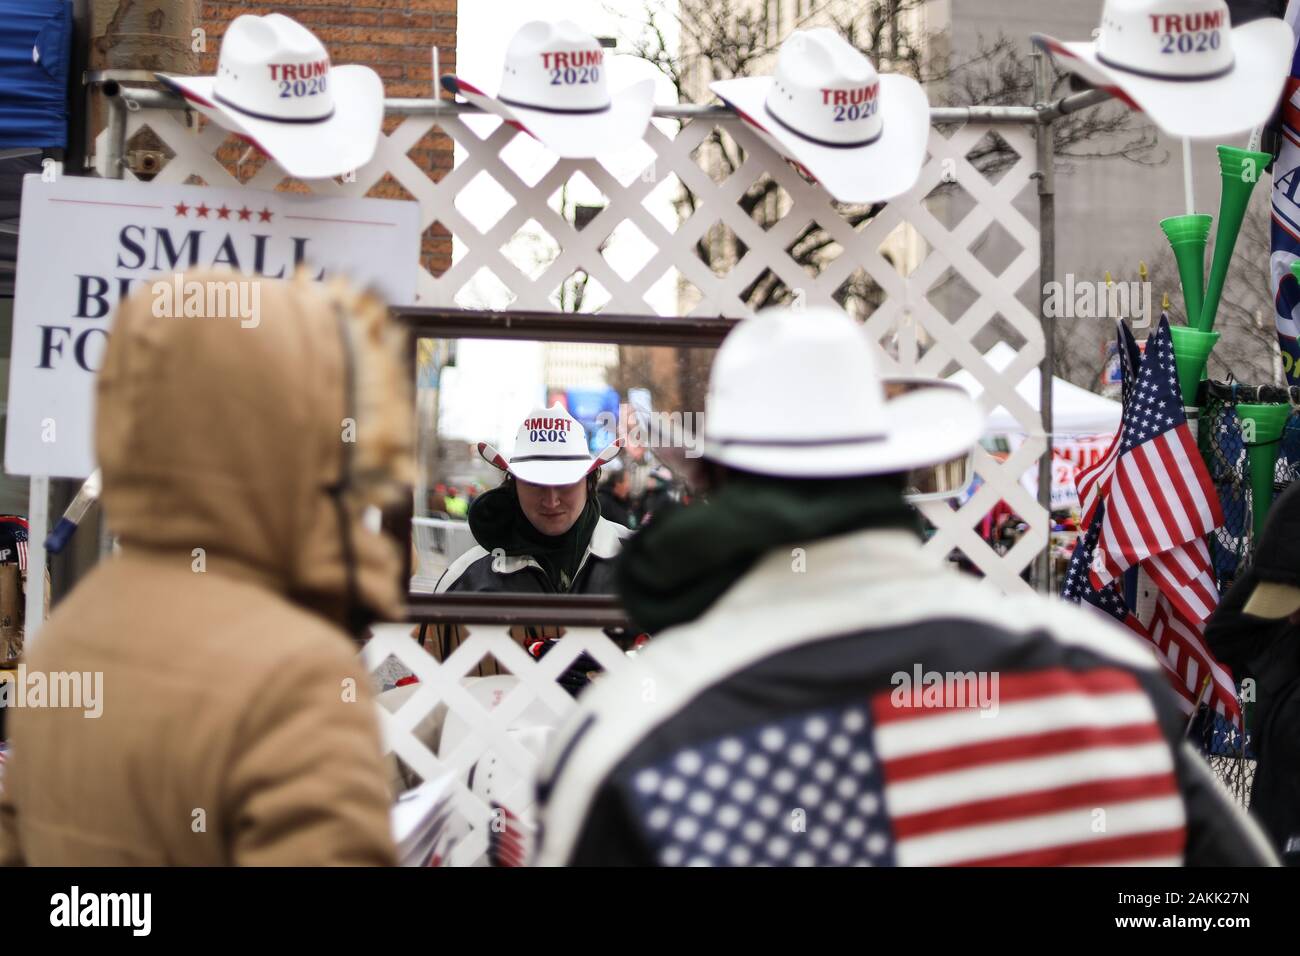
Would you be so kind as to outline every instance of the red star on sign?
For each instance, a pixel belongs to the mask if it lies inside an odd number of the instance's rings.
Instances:
[[[239,219],[241,221],[250,221],[250,218],[252,211],[245,206],[238,211]]]
[[[231,211],[224,203],[223,205],[217,209],[219,219],[228,219]]]
[[[207,215],[210,210],[205,204],[201,203],[199,206],[195,207],[196,215],[199,218],[207,218]]]
[[[259,212],[259,221],[264,222],[270,222],[272,218],[272,214],[269,208],[265,208]]]
[[[190,207],[182,202],[175,205],[175,214],[180,217],[185,217]]]

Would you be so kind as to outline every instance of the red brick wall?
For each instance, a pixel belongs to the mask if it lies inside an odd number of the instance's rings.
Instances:
[[[454,72],[456,63],[457,0],[311,0],[289,3],[260,3],[243,0],[195,0],[200,3],[200,23],[207,32],[207,49],[200,62],[203,75],[214,74],[220,43],[229,21],[242,14],[264,15],[275,12],[290,16],[315,33],[325,44],[335,65],[362,64],[372,67],[383,80],[387,97],[429,98],[433,93],[431,47],[438,45],[441,72]],[[407,154],[436,182],[453,167],[453,142],[436,127]],[[451,237],[445,229],[436,223],[423,236],[422,260],[434,275],[439,275],[451,266]],[[399,183],[387,176],[367,193],[373,197],[413,199]],[[399,124],[402,118],[387,118],[384,127],[386,133]]]

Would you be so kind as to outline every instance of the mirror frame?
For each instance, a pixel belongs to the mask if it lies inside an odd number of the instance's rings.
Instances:
[[[394,319],[407,331],[410,366],[414,376],[417,341],[422,338],[457,339],[465,338],[672,347],[716,348],[740,320],[718,317],[677,317],[600,313],[596,314],[531,311],[499,311],[407,306],[390,308]],[[504,625],[559,625],[601,627],[628,626],[627,618],[618,599],[612,596],[487,593],[427,594],[408,591],[403,621],[438,624],[469,623]],[[403,541],[403,554],[410,560],[412,531],[408,521]]]

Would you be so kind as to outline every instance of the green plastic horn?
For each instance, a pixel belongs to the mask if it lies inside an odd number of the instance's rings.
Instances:
[[[1212,265],[1203,305],[1195,324],[1203,332],[1212,331],[1231,259],[1253,189],[1271,158],[1271,154],[1221,145],[1217,147],[1221,166],[1222,187],[1218,229],[1215,238]],[[1189,312],[1188,322],[1192,325],[1194,313]]]
[[[1160,223],[1176,257],[1184,298],[1188,325],[1195,327],[1203,305],[1205,249],[1213,217],[1202,214],[1187,214],[1164,219]]]
[[[1290,404],[1237,404],[1236,411],[1245,438],[1252,491],[1252,503],[1264,503],[1263,507],[1253,506],[1253,528],[1256,542],[1262,532],[1273,498],[1274,479],[1281,435],[1291,409]]]
[[[1204,376],[1209,354],[1220,337],[1220,332],[1205,332],[1185,326],[1171,326],[1170,331],[1183,406],[1191,408],[1196,405],[1196,395],[1199,383]]]

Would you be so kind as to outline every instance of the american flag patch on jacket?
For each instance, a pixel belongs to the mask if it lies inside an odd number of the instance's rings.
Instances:
[[[992,707],[962,699],[956,705],[898,706],[890,690],[856,702],[803,712],[687,747],[631,773],[632,806],[638,827],[662,865],[1007,865],[1179,865],[1185,841],[1185,814],[1174,773],[1173,754],[1160,729],[1151,700],[1132,674],[1111,667],[1078,672],[1061,668],[999,675]]]

